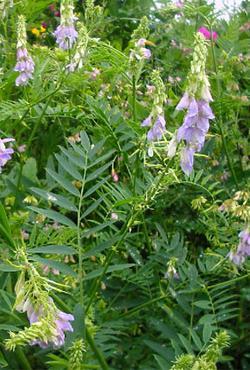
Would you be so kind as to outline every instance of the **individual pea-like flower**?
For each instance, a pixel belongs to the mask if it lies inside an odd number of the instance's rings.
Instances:
[[[149,143],[156,141],[161,139],[163,135],[166,130],[166,124],[163,107],[166,101],[165,88],[159,72],[155,70],[152,74],[152,80],[154,89],[151,88],[153,92],[153,106],[152,110],[150,114],[141,124],[142,127],[150,127],[150,128],[147,134],[147,139]],[[149,152],[149,156],[153,156],[152,148],[150,145]]]
[[[16,78],[15,84],[16,82],[16,86],[20,86],[27,85],[28,81],[33,78],[32,77],[34,70],[34,63],[32,57],[28,54],[27,45],[27,39],[25,22],[25,18],[21,15],[18,17],[17,36],[17,62],[15,68],[13,69],[21,74]]]
[[[11,158],[11,157],[14,152],[15,151],[11,148],[6,148],[5,143],[12,142],[16,140],[12,138],[3,138],[5,139],[0,139],[0,174],[2,170],[2,169],[5,165]]]
[[[214,119],[214,115],[209,105],[212,100],[209,87],[210,87],[208,79],[206,75],[205,67],[207,51],[205,39],[198,33],[195,37],[195,45],[193,59],[191,66],[191,70],[188,77],[188,85],[187,89],[176,108],[177,111],[186,110],[186,114],[182,125],[177,132],[177,141],[185,140],[186,147],[181,151],[181,168],[186,175],[190,175],[193,169],[194,159],[195,152],[200,152],[204,145],[206,135],[209,129],[209,120]]]
[[[169,158],[173,158],[175,155],[177,147],[177,141],[176,134],[174,134],[172,138],[168,144],[167,151],[167,155]]]
[[[234,264],[239,265],[243,264],[245,261],[246,257],[250,256],[250,233],[249,229],[242,230],[239,234],[240,241],[236,250],[237,251],[230,251],[228,255],[228,257]]]
[[[75,28],[75,22],[78,18],[74,16],[74,10],[73,1],[71,0],[62,0],[60,10],[61,17],[60,20],[60,24],[55,31],[54,34],[56,38],[56,42],[61,49],[66,50],[71,49],[74,43],[75,43],[78,36],[78,33]]]

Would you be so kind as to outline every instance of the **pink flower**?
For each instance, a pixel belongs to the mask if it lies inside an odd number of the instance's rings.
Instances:
[[[119,176],[116,172],[115,170],[112,170],[111,176],[112,176],[114,182],[117,182],[115,183],[119,182]]]
[[[184,7],[184,3],[183,2],[179,0],[180,1],[176,1],[175,4],[175,6],[178,8],[183,8]]]
[[[52,13],[55,9],[55,4],[52,4],[48,6],[48,8]]]
[[[101,71],[99,69],[95,68],[94,68],[90,74],[91,78],[91,79],[96,80],[96,78],[100,75]]]
[[[215,42],[218,37],[218,35],[214,30],[212,33],[205,27],[201,27],[200,29],[199,27],[198,33],[199,31],[202,35],[203,34],[204,37],[209,40],[212,39],[213,39]]]
[[[217,40],[218,36],[217,32],[213,31],[212,34],[212,38],[215,42]]]
[[[203,33],[203,35],[206,39],[210,39],[210,31],[205,27],[201,27],[200,29],[199,27],[198,33],[199,31],[202,35]]]
[[[18,152],[21,153],[25,152],[26,150],[26,145],[24,144],[18,147]]]

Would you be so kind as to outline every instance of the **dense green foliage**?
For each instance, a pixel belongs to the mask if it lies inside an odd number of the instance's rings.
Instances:
[[[5,0],[1,4],[0,53],[0,138],[13,137],[15,153],[0,175],[0,367],[11,369],[111,369],[148,370],[229,369],[246,370],[250,368],[250,332],[249,313],[250,291],[250,260],[237,267],[228,257],[229,252],[237,247],[239,240],[238,234],[250,223],[249,149],[250,91],[250,33],[249,5],[247,1],[225,21],[206,1],[185,1],[185,6],[179,8],[167,1],[141,0],[75,1],[75,10],[79,22],[85,25],[89,35],[82,69],[69,73],[66,69],[75,49],[64,51],[57,47],[53,33],[61,19],[54,14],[60,7],[59,2],[54,2],[55,8],[51,9],[49,0],[33,0],[14,1],[13,7]],[[208,56],[206,65],[213,98],[212,107],[215,117],[210,126],[202,152],[196,154],[194,170],[188,178],[180,168],[180,150],[172,159],[167,156],[167,147],[174,133],[182,125],[183,113],[174,110],[185,90],[192,57],[195,33],[202,25],[218,33],[217,41],[207,40]],[[66,335],[65,345],[60,348],[30,346],[24,329],[30,326],[26,313],[17,312],[18,286],[31,279],[33,267],[39,276],[39,289],[47,290],[59,309],[74,315],[73,331]],[[140,124],[150,113],[155,103],[154,94],[150,89],[155,77],[153,70],[157,70],[165,86],[166,98],[164,109],[167,133],[154,145],[154,157],[149,156],[145,128]],[[24,87],[15,85],[17,18],[21,13],[26,19],[29,51],[35,64],[33,79]],[[132,62],[130,55],[136,40],[145,38],[153,56],[149,60]]]

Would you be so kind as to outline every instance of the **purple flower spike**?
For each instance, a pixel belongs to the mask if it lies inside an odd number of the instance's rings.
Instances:
[[[205,141],[205,137],[209,129],[209,120],[215,118],[213,113],[207,101],[203,99],[197,100],[194,98],[190,98],[186,92],[178,105],[176,109],[180,110],[187,109],[183,124],[177,131],[177,141],[179,142],[183,139],[186,143],[186,149],[182,151],[181,160],[181,166],[184,172],[189,176],[192,171],[193,165],[193,161],[194,153],[200,151],[204,145]]]
[[[10,142],[16,141],[12,138],[6,138],[4,139],[0,139],[0,173],[1,171],[3,166],[10,160],[12,155],[14,152],[15,151],[11,148],[6,148],[5,143]]]
[[[33,78],[32,77],[34,70],[34,63],[32,58],[28,54],[28,52],[26,48],[18,48],[17,51],[17,61],[16,65],[14,69],[15,71],[20,72],[20,74],[16,79],[16,86],[22,86],[27,85],[28,81]]]
[[[75,22],[78,18],[74,16],[74,10],[73,1],[71,0],[62,0],[61,2],[61,6],[60,10],[61,16],[60,24],[55,31],[54,34],[56,38],[56,42],[61,49],[66,50],[71,49],[74,43],[75,43],[78,36],[78,33],[75,28]]]

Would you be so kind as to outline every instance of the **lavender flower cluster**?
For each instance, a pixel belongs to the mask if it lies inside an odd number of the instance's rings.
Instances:
[[[30,345],[38,345],[42,348],[46,348],[51,345],[56,348],[60,347],[64,344],[65,338],[65,332],[70,331],[68,332],[73,332],[73,328],[69,322],[74,320],[74,316],[66,313],[57,309],[55,309],[53,320],[53,326],[54,328],[53,335],[46,340],[47,341],[42,341],[38,339],[31,342]],[[37,311],[32,304],[28,298],[20,308],[19,306],[19,310],[23,312],[27,312],[28,318],[31,325],[39,321],[46,316],[45,308],[41,305]],[[50,298],[50,306],[54,306],[54,301]]]
[[[17,51],[17,61],[16,65],[14,69],[15,71],[20,72],[20,74],[16,79],[16,86],[25,85],[27,85],[28,82],[32,77],[34,70],[34,64],[33,60],[31,56],[30,57],[26,48],[18,48]]]
[[[177,136],[177,142],[184,140],[186,145],[181,152],[181,168],[186,175],[190,175],[193,169],[194,159],[195,152],[200,152],[204,145],[205,141],[205,137],[209,129],[209,121],[215,118],[209,104],[212,100],[209,88],[209,82],[205,70],[207,51],[205,38],[198,32],[195,37],[195,45],[191,70],[188,77],[188,85],[185,93],[176,108],[176,110],[187,110],[182,126],[178,129]]]
[[[18,35],[17,46],[17,62],[15,68],[13,69],[21,74],[16,78],[16,86],[22,86],[27,85],[28,82],[32,77],[34,70],[34,63],[32,57],[28,54],[27,45],[27,39],[25,21],[25,19],[21,14],[18,18],[18,24],[17,31]]]
[[[2,167],[10,160],[12,155],[14,152],[15,151],[11,148],[6,148],[5,143],[10,142],[16,141],[12,138],[6,138],[4,139],[0,139],[0,172],[1,174]]]
[[[75,22],[78,18],[74,16],[73,8],[74,10],[73,3],[71,0],[62,0],[60,9],[61,19],[60,24],[55,31],[54,34],[56,38],[56,42],[59,46],[61,49],[66,50],[71,49],[74,43],[75,43],[78,36],[78,33],[75,28]]]
[[[247,228],[246,230],[241,231],[239,235],[240,241],[236,251],[231,251],[228,256],[229,258],[234,264],[239,265],[243,264],[244,263],[247,256],[250,256],[250,232]]]
[[[192,172],[193,168],[194,156],[195,152],[200,152],[204,145],[205,141],[205,137],[209,129],[209,120],[214,119],[214,115],[210,107],[208,102],[203,98],[198,100],[193,97],[190,97],[186,92],[177,106],[176,109],[180,111],[181,110],[187,109],[183,124],[178,130],[177,135],[177,141],[179,142],[183,139],[186,143],[186,147],[182,150],[181,155],[181,167],[184,173],[188,175]]]

